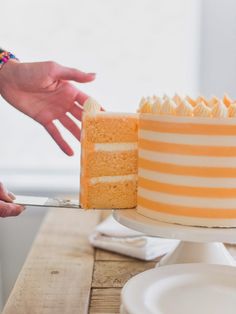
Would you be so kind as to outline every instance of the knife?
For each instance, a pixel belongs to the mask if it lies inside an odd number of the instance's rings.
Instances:
[[[47,207],[67,208],[72,208],[81,209],[81,207],[78,200],[74,199],[67,199],[55,198],[41,197],[22,195],[15,195],[15,199],[13,202],[16,204],[27,206]]]

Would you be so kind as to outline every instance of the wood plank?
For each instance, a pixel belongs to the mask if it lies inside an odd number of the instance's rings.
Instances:
[[[125,283],[131,278],[137,274],[144,271],[155,267],[156,262],[146,262],[138,261],[134,259],[133,261],[115,261],[111,262],[107,261],[96,261],[94,269],[92,284],[92,288],[122,288]]]
[[[93,288],[91,292],[91,299],[89,311],[90,314],[116,314],[120,313],[120,298],[121,288],[117,288],[99,289]]]
[[[98,261],[131,261],[135,260],[134,258],[130,257],[120,254],[104,250],[100,249],[96,249],[95,256],[95,260]]]
[[[2,313],[7,314],[69,314],[88,313],[88,306],[92,276],[94,261],[94,249],[89,245],[88,236],[100,219],[100,212],[85,212],[76,210],[62,209],[53,209],[48,213],[42,226],[10,296]]]
[[[104,250],[100,249],[97,249],[95,252],[95,260],[98,261],[140,261],[139,259],[135,258],[120,254]],[[160,260],[162,256],[160,257],[158,257],[151,261],[155,261],[156,263]]]

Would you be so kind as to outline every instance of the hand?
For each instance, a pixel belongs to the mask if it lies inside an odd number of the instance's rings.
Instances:
[[[5,100],[19,110],[43,125],[48,132],[64,152],[68,155],[73,155],[73,151],[61,135],[53,121],[57,120],[80,141],[80,129],[77,125],[66,113],[72,114],[76,119],[81,120],[82,112],[82,106],[88,96],[72,85],[69,81],[74,81],[82,83],[93,81],[95,78],[95,74],[82,72],[76,69],[65,67],[54,62],[20,63],[10,59],[0,70],[0,93]]]
[[[14,204],[12,202],[15,198],[13,194],[12,193],[7,191],[1,182],[0,183],[0,217],[4,217],[15,216],[19,215],[24,209],[24,207],[20,205]]]

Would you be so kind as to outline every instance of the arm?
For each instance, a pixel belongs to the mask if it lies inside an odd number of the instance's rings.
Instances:
[[[76,69],[65,67],[54,62],[21,63],[14,59],[10,59],[4,64],[0,65],[0,95],[10,104],[42,125],[52,137],[61,149],[68,155],[73,155],[73,151],[67,142],[65,141],[53,121],[58,119],[62,125],[67,129],[79,140],[80,138],[80,128],[66,113],[72,114],[76,119],[81,120],[82,112],[82,106],[88,96],[71,84],[71,81],[82,83],[93,81],[95,78],[95,73],[85,73]],[[11,203],[14,198],[12,194],[7,192],[0,182],[0,217],[13,216],[20,214],[25,207]],[[3,51],[0,48],[0,53]]]
[[[17,109],[24,113],[38,122],[45,128],[64,152],[68,155],[73,155],[73,152],[69,145],[62,137],[59,131],[54,124],[54,120],[59,120],[62,125],[67,129],[79,140],[80,138],[80,129],[77,125],[66,113],[71,113],[76,119],[81,120],[82,110],[82,106],[88,96],[74,86],[70,81],[85,83],[95,80],[95,74],[91,73],[85,73],[76,69],[65,67],[54,62],[21,63],[14,60],[9,60],[0,71],[0,93],[5,100]]]

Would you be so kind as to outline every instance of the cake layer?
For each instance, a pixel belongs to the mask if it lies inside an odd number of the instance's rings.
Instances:
[[[104,151],[87,152],[86,157],[83,163],[83,172],[85,172],[88,177],[109,176],[136,174],[137,172],[137,150],[133,150],[129,151],[120,151],[116,152]]]
[[[89,183],[87,184],[86,191],[81,191],[86,194],[86,196],[82,194],[81,198],[83,203],[84,208],[132,208],[136,206],[137,198],[137,180],[125,180],[127,181],[122,181],[91,184]]]
[[[109,143],[132,142],[137,142],[137,114],[113,114],[102,112],[104,113],[97,113],[96,115],[87,113],[84,117],[87,116],[83,120],[83,127],[86,131],[83,136],[84,136],[83,141],[91,143]]]
[[[149,217],[166,221],[193,225],[212,226],[219,226],[221,219],[225,219],[224,226],[227,226],[228,220],[236,220],[236,134],[235,122],[230,119],[218,119],[183,117],[164,117],[151,114],[141,114],[140,117],[138,173],[138,212]]]
[[[90,112],[83,115],[82,131],[81,178],[81,185],[80,202],[82,207],[87,208],[132,208],[136,206],[137,198],[137,140],[138,118],[136,114],[97,112]]]

